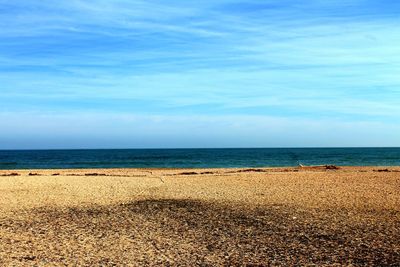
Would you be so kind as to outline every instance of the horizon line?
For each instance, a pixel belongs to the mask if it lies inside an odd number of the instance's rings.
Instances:
[[[323,146],[306,146],[302,147],[177,147],[155,148],[49,148],[17,149],[19,148],[13,149],[0,149],[0,151],[47,151],[68,150],[195,150],[218,149],[349,149],[353,148],[357,149],[380,148],[400,148],[400,146],[333,146],[329,147]]]

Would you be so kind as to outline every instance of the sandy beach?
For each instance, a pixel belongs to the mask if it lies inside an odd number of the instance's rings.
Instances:
[[[337,169],[319,167],[315,168],[211,169],[118,169],[44,170],[0,170],[0,266],[60,266],[64,265],[97,266],[152,266],[156,265],[171,266],[218,266],[255,265],[262,266],[319,265],[400,265],[400,167],[345,167]]]

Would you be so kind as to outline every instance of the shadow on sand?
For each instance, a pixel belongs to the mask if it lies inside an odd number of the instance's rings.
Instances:
[[[187,199],[150,199],[109,206],[94,206],[61,210],[49,209],[37,209],[20,216],[18,220],[0,220],[0,230],[9,231],[9,238],[3,236],[0,254],[4,264],[18,262],[45,263],[57,263],[87,265],[108,265],[134,263],[138,265],[174,264],[191,265],[293,265],[318,264],[390,265],[400,262],[399,240],[393,237],[399,234],[399,223],[396,214],[387,214],[394,222],[382,222],[375,213],[366,214],[365,221],[354,221],[346,211],[332,211],[300,210],[293,207],[275,205],[275,206],[252,208],[238,207]]]

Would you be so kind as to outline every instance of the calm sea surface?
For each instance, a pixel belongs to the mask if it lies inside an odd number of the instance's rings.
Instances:
[[[144,168],[148,167],[169,168],[188,168],[197,167],[201,168],[222,167],[262,167],[285,166],[295,166],[299,163],[306,165],[332,164],[346,166],[400,166],[400,148],[264,148],[252,149],[247,149],[118,149],[94,150],[0,150],[0,169],[24,169],[47,168],[108,168],[125,167]]]

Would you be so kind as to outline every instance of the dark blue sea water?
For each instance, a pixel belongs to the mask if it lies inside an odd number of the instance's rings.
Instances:
[[[150,167],[159,168],[188,168],[197,167],[201,168],[222,167],[262,167],[285,166],[296,166],[300,163],[306,165],[334,164],[340,166],[400,166],[400,148],[256,148],[247,149],[120,149],[98,150],[0,150],[0,169],[18,169],[61,168],[146,168]]]

